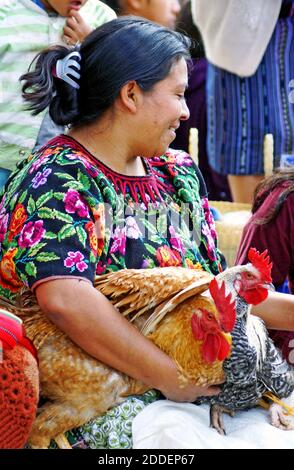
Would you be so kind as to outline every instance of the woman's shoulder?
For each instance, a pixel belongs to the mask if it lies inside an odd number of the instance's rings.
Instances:
[[[181,181],[194,179],[197,183],[199,189],[199,193],[201,197],[207,197],[207,190],[205,182],[201,172],[191,157],[186,151],[169,148],[163,156],[150,158],[149,162],[152,168],[157,174],[160,173],[171,178],[175,183],[175,179],[181,179]]]

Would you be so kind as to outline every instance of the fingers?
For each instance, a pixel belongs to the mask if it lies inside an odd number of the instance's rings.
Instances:
[[[84,23],[84,21],[82,17],[78,11],[76,10],[70,10],[67,19],[67,23],[70,20],[74,21],[78,23]]]
[[[76,43],[79,39],[77,34],[72,29],[67,26],[65,26],[63,30],[64,36],[65,37],[69,38],[71,43]]]

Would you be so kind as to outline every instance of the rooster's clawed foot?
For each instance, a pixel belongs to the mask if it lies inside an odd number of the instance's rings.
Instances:
[[[274,403],[270,406],[269,411],[270,421],[271,425],[283,430],[294,430],[294,426],[286,417],[283,411],[283,409],[281,405]]]
[[[235,415],[234,411],[217,404],[213,404],[210,408],[210,427],[211,427],[217,430],[219,434],[223,435],[227,435],[226,434],[223,421],[223,413],[227,413],[228,414],[232,417]]]

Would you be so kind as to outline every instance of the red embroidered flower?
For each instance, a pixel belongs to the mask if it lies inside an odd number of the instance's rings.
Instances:
[[[96,234],[95,227],[94,223],[91,221],[85,225],[85,227],[88,233],[91,250],[94,256],[96,257],[97,255],[100,256],[102,252],[103,244],[103,240],[99,239],[98,241]]]
[[[23,283],[19,279],[16,273],[15,268],[14,258],[19,248],[10,248],[4,255],[1,261],[0,266],[0,284],[3,288],[8,289],[13,292],[18,292],[19,288],[23,286]]]
[[[8,230],[9,231],[8,240],[10,243],[16,235],[21,231],[25,222],[27,218],[27,215],[25,209],[23,205],[19,203],[15,208],[12,214],[12,215]]]
[[[156,257],[161,267],[174,266],[181,266],[182,264],[182,260],[181,256],[178,252],[171,249],[167,246],[166,245],[158,248],[156,252]]]

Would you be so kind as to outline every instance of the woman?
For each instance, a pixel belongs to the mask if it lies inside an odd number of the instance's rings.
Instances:
[[[273,263],[272,275],[273,283],[277,290],[283,291],[285,283],[288,279],[290,293],[294,294],[294,169],[290,168],[277,173],[263,181],[256,189],[252,211],[252,216],[246,225],[244,229],[236,260],[236,264],[242,264],[247,262],[247,253],[250,246],[254,246],[260,251],[268,250],[271,259]],[[273,331],[271,335],[277,346],[281,348],[284,356],[290,363],[294,363],[294,333],[283,331]]]
[[[107,23],[96,30],[84,41],[80,48],[54,47],[39,55],[34,70],[24,76],[23,94],[36,114],[49,105],[52,118],[57,124],[70,125],[68,135],[57,137],[23,163],[9,180],[1,204],[1,294],[11,298],[25,285],[34,291],[40,306],[50,319],[84,350],[101,361],[161,391],[167,398],[177,401],[194,401],[197,396],[217,394],[218,387],[200,388],[189,383],[184,389],[179,386],[176,367],[171,359],[137,331],[93,285],[94,276],[123,268],[151,268],[155,266],[184,266],[192,268],[199,266],[215,274],[221,269],[221,257],[216,247],[214,230],[205,194],[204,182],[187,154],[167,150],[181,121],[190,117],[183,97],[187,82],[187,65],[189,41],[183,36],[145,20],[124,17]]]

